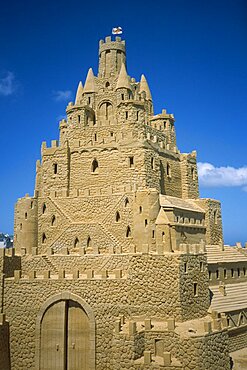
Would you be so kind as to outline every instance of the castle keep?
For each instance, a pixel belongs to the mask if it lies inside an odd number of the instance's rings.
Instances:
[[[15,211],[14,250],[0,250],[1,297],[0,330],[0,370],[116,370],[120,369],[209,370],[230,370],[230,353],[247,347],[247,255],[241,246],[231,248],[223,243],[220,201],[199,198],[196,152],[182,153],[177,148],[174,116],[165,110],[154,116],[152,96],[144,74],[138,82],[127,74],[125,42],[119,37],[107,37],[99,42],[99,67],[97,76],[89,69],[84,86],[81,81],[78,86],[75,101],[68,104],[66,111],[67,118],[59,121],[60,137],[49,145],[42,143],[41,160],[36,162],[36,178],[34,195],[18,199]]]

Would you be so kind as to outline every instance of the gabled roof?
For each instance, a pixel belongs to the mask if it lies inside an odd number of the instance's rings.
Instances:
[[[210,309],[219,312],[228,312],[232,311],[241,310],[247,307],[247,281],[242,283],[231,284],[225,285],[225,291],[226,295],[224,295],[219,291],[219,287],[217,286],[210,287],[210,289],[213,294]]]
[[[168,208],[175,208],[183,210],[183,209],[195,212],[201,213],[205,213],[205,211],[194,202],[192,201],[194,200],[185,200],[180,198],[164,195],[160,195],[160,203],[161,207]]]
[[[242,261],[247,262],[247,255],[243,254],[235,248],[229,246],[225,246],[223,251],[220,246],[216,245],[208,245],[207,247],[206,245],[207,256],[207,260],[209,264],[217,263],[221,262],[226,263],[240,262]]]

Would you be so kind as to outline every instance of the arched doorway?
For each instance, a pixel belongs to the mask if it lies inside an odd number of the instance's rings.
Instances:
[[[94,338],[95,334],[94,319],[91,310],[87,304],[82,304],[70,294],[66,300],[66,294],[63,294],[63,298],[58,300],[54,297],[52,303],[47,306],[39,316],[39,348],[38,350],[39,364],[36,368],[40,370],[79,370],[95,369],[95,364],[94,356],[95,350],[95,342]]]

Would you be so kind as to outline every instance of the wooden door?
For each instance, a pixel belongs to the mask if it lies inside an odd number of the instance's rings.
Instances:
[[[40,363],[40,370],[90,370],[90,365],[89,357],[90,349],[90,328],[88,316],[79,304],[71,300],[63,300],[55,303],[47,309],[43,317],[41,324]]]
[[[79,304],[73,301],[68,301],[68,313],[67,336],[67,349],[68,353],[67,358],[67,370],[87,370],[90,368],[89,363],[89,351],[90,347],[89,334],[89,323],[88,316]]]
[[[43,317],[41,325],[41,345],[40,370],[65,370],[65,339],[66,309],[66,301],[59,301],[51,306],[46,312]]]

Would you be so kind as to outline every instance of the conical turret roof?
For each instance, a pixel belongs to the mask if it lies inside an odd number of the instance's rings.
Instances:
[[[124,63],[122,63],[118,79],[116,87],[117,88],[115,89],[124,88],[131,90],[131,87],[128,75],[127,74],[126,68]]]
[[[76,105],[80,104],[80,99],[82,98],[83,90],[83,86],[81,80],[78,85],[76,96],[75,103]]]
[[[140,84],[140,88],[139,92],[140,92],[144,91],[146,94],[146,98],[147,100],[151,100],[152,102],[152,98],[150,90],[146,79],[144,75],[142,73]]]
[[[95,82],[94,78],[95,79],[92,68],[91,67],[88,71],[88,72],[85,83],[83,93],[94,93],[95,91]]]

